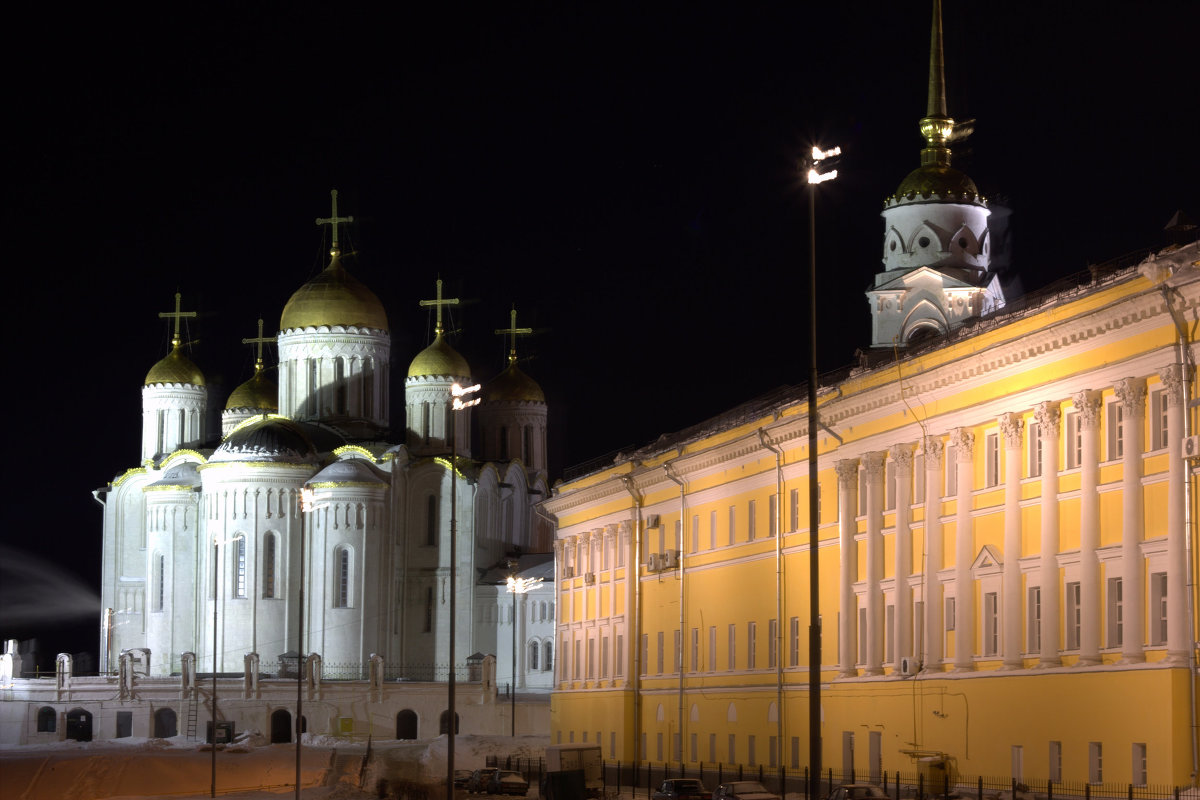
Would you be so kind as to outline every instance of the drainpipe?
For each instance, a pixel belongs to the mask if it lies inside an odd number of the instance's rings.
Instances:
[[[783,650],[782,646],[783,600],[784,586],[782,548],[783,530],[782,526],[783,484],[782,463],[783,453],[780,448],[770,443],[764,429],[759,428],[757,432],[762,446],[775,453],[777,488],[775,508],[776,568],[776,591],[777,609],[775,639],[777,694],[777,714],[776,757],[778,765],[782,765],[784,707],[783,698]]]
[[[1191,776],[1194,787],[1200,770],[1200,746],[1196,706],[1196,657],[1195,580],[1193,544],[1192,490],[1193,476],[1185,473],[1184,488],[1184,512],[1186,567],[1186,577],[1188,596],[1188,629],[1192,631],[1192,646],[1189,661],[1189,699],[1192,765]],[[1173,302],[1172,293],[1177,291],[1164,284],[1160,289],[1176,327],[1178,356],[1182,371],[1184,440],[1192,434],[1192,384],[1195,377],[1195,364],[1191,354],[1190,339],[1185,321]],[[1188,460],[1186,469],[1189,474],[1193,466]]]
[[[640,747],[641,720],[640,671],[642,616],[640,565],[643,498],[636,486],[632,475],[625,475],[620,478],[634,501],[635,513],[634,546],[627,573],[627,582],[632,582],[634,609],[631,615],[634,625],[633,635],[630,643],[633,654],[633,668],[631,677],[633,688],[633,714],[634,728],[633,733],[634,763],[638,765],[644,756]]]
[[[685,621],[684,594],[686,523],[685,483],[674,474],[674,468],[671,461],[663,464],[665,476],[680,487],[680,535],[678,543],[679,624],[678,673],[678,700],[679,760],[683,761],[685,722],[684,671]]]

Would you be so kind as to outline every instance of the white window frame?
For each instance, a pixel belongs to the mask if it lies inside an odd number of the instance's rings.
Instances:
[[[1000,623],[999,592],[986,592],[983,596],[983,627],[981,631],[983,648],[983,655],[993,657],[999,655],[1000,647]]]
[[[1123,580],[1120,576],[1107,578],[1106,585],[1107,613],[1106,618],[1106,646],[1110,649],[1120,648],[1123,644],[1123,618],[1124,614],[1123,599]]]
[[[1002,476],[1000,438],[998,429],[985,432],[984,444],[985,462],[985,487],[990,488],[998,487]]]
[[[1042,634],[1042,587],[1038,585],[1029,585],[1026,592],[1026,639],[1027,653],[1037,653],[1041,652]]]
[[[1082,621],[1081,594],[1081,581],[1070,581],[1064,584],[1064,629],[1067,651],[1080,650],[1081,643]]]
[[[1027,459],[1027,468],[1026,473],[1028,478],[1036,478],[1042,475],[1044,461],[1043,456],[1043,445],[1040,433],[1040,424],[1032,419],[1028,421],[1026,441]]]
[[[1080,416],[1078,411],[1068,411],[1064,416],[1064,437],[1065,461],[1067,469],[1076,469],[1082,467],[1082,441],[1083,433],[1080,423]]]
[[[1150,573],[1149,580],[1150,606],[1148,610],[1149,624],[1149,641],[1151,646],[1163,646],[1167,645],[1168,629],[1168,595],[1169,589],[1167,573],[1163,571],[1155,571]]]
[[[1151,430],[1150,446],[1148,449],[1152,451],[1166,449],[1169,444],[1169,436],[1168,393],[1164,387],[1150,392]]]

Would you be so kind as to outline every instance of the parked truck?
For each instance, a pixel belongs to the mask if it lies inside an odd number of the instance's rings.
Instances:
[[[545,752],[547,769],[542,794],[548,800],[580,800],[584,797],[599,798],[603,792],[603,783],[601,749],[599,745],[589,744],[560,744],[547,746]]]

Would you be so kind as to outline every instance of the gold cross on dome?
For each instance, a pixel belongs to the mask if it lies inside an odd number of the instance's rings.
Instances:
[[[159,318],[174,318],[174,328],[172,340],[172,346],[176,347],[181,344],[180,333],[180,322],[182,318],[193,318],[197,317],[197,312],[185,312],[181,311],[181,294],[177,292],[174,296],[175,298],[175,310],[172,312],[159,312]]]
[[[516,352],[515,345],[517,336],[532,334],[532,328],[517,328],[517,314],[514,303],[510,313],[510,327],[506,329],[496,329],[494,334],[501,335],[507,335],[511,336],[510,343],[510,348],[508,360],[510,364],[516,362]]]
[[[332,246],[331,251],[339,251],[338,225],[342,223],[348,223],[353,222],[353,216],[341,217],[338,216],[338,190],[331,190],[332,206],[332,215],[328,218],[316,218],[316,224],[321,225],[332,225]]]
[[[256,353],[255,368],[256,372],[262,369],[263,365],[262,350],[262,345],[275,343],[276,340],[272,337],[263,337],[263,319],[259,318],[257,321],[258,337],[254,338],[246,338],[242,339],[242,344],[254,344],[256,347]]]
[[[436,299],[432,300],[423,300],[419,301],[419,306],[422,307],[434,306],[436,310],[436,320],[435,331],[437,335],[441,335],[444,331],[442,321],[442,306],[457,306],[460,302],[459,298],[443,299],[442,293],[443,281],[439,278],[436,282]]]

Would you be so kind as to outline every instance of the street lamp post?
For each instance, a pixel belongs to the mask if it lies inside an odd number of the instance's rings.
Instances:
[[[212,688],[211,753],[211,774],[210,797],[216,798],[216,758],[218,702],[217,698],[218,646],[218,606],[221,595],[218,584],[219,576],[218,570],[219,548],[220,544],[228,544],[237,538],[221,540],[214,536],[213,541],[213,576],[212,580],[213,616],[213,663]]]
[[[456,424],[457,412],[478,404],[479,398],[465,400],[466,395],[479,391],[479,383],[466,388],[455,382],[451,388],[451,407],[449,417],[449,433],[451,441],[451,505],[450,528],[450,586],[448,664],[448,715],[446,800],[454,800],[454,748],[456,731],[456,678],[454,670],[456,623],[456,597],[457,523],[456,514],[457,492],[457,443]]]
[[[297,698],[295,728],[296,733],[295,800],[300,800],[301,782],[301,761],[303,724],[302,705],[304,668],[303,643],[305,594],[304,588],[305,572],[305,537],[307,530],[306,520],[309,514],[318,508],[314,491],[304,486],[301,490],[301,508],[299,552],[298,607],[297,617],[298,621],[297,645]]]
[[[810,618],[809,635],[809,704],[810,778],[809,797],[818,798],[822,765],[822,751],[820,734],[821,668],[821,631],[818,553],[819,549],[818,472],[817,430],[818,426],[817,401],[817,315],[815,221],[816,184],[837,178],[837,169],[822,174],[819,169],[822,161],[841,155],[840,146],[824,151],[813,146],[806,175],[809,190],[810,252],[809,290],[810,298],[810,371],[808,383],[808,452],[809,486]]]
[[[517,598],[542,582],[543,578],[518,578],[511,574],[507,579],[507,590],[513,597],[512,618],[512,666],[510,696],[511,702],[511,736],[515,738],[515,694],[517,674]]]

